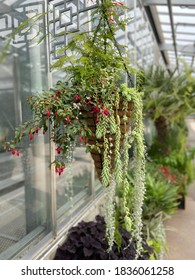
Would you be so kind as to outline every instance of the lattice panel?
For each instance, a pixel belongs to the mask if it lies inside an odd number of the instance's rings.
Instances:
[[[66,32],[79,32],[82,28],[82,23],[88,20],[89,15],[89,11],[96,7],[100,0],[52,0],[48,1],[48,6],[45,10],[45,1],[38,1],[28,0],[24,2],[19,4],[12,9],[7,9],[10,11],[7,13],[0,13],[0,37],[4,38],[10,35],[12,31],[25,21],[36,15],[43,13],[47,10],[49,11],[48,14],[49,23],[48,23],[50,34],[51,48],[51,52],[53,61],[61,56],[55,51],[62,46],[66,45],[70,37]],[[45,16],[43,16],[39,21],[30,28],[27,27],[24,29],[19,30],[13,39],[13,44],[18,47],[22,47],[30,43],[32,44],[32,40],[38,33],[39,35],[37,38],[44,36],[46,31]]]
[[[43,13],[45,9],[44,5],[44,1],[39,1],[38,0],[36,4],[35,1],[25,1],[25,5],[24,3],[18,4],[18,6],[12,9],[6,14],[1,14],[0,12],[0,35],[3,39],[4,38],[10,35],[13,31],[15,29],[22,23],[26,21],[36,15],[41,14]],[[32,41],[32,40],[39,31],[39,36],[43,36],[44,32],[45,32],[44,29],[40,30],[39,27],[40,25],[44,26],[44,17],[41,17],[43,18],[39,20],[38,24],[34,24],[32,28],[28,28],[28,24],[25,29],[18,30],[17,34],[13,37],[13,44],[15,44],[15,46],[20,47]]]
[[[59,53],[56,52],[61,47],[66,45],[70,36],[66,34],[69,32],[77,32],[81,30],[81,26],[84,21],[87,21],[89,14],[88,12],[94,8],[95,8],[99,1],[97,0],[62,0],[64,1],[58,0],[53,0],[49,2],[50,15],[49,16],[50,21],[49,28],[53,38],[51,46],[52,59],[56,59],[60,57]]]

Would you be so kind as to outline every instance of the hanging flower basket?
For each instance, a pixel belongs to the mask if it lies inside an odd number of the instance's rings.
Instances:
[[[93,147],[99,147],[99,149],[91,149],[90,153],[93,159],[98,178],[101,182],[101,177],[102,173],[104,158],[104,139],[102,136],[99,140],[96,136],[97,122],[98,124],[97,117],[98,119],[97,114],[94,113],[83,109],[81,112],[82,114],[83,119],[87,124],[93,135],[87,135],[86,138],[86,142]],[[130,132],[131,121],[133,110],[133,102],[128,102],[128,104],[126,110],[124,110],[123,100],[121,99],[119,103],[119,108],[113,107],[115,122],[117,122],[116,118],[117,114],[120,118],[120,131],[121,135],[120,144],[120,150],[122,147],[122,145],[124,141],[124,136],[125,134]],[[109,148],[111,152],[110,157],[110,162],[111,166],[110,169],[112,175],[114,171],[115,161],[115,151],[116,147],[115,142],[116,136],[116,132],[112,134],[108,131],[105,136],[108,141],[109,145],[110,143]],[[126,117],[126,119],[124,122],[124,117]]]

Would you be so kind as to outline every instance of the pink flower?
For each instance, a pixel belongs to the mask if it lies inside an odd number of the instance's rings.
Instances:
[[[19,151],[16,151],[16,156],[19,156],[20,155]]]
[[[123,6],[125,5],[121,2],[115,1],[110,3],[112,3],[112,5],[119,6]]]
[[[79,136],[79,141],[82,142],[83,138],[82,140],[82,136]]]
[[[110,113],[109,113],[108,109],[104,109],[106,110],[103,110],[102,114],[106,116],[109,116]]]
[[[115,23],[115,20],[111,17],[107,19],[109,20],[108,21],[112,23]]]

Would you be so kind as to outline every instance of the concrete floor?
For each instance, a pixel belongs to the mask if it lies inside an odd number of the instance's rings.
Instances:
[[[171,260],[195,260],[195,183],[190,186],[188,195],[186,198],[186,210],[178,210],[176,214],[174,214],[172,218],[166,222],[166,231],[168,247],[168,251],[165,255],[164,259]]]

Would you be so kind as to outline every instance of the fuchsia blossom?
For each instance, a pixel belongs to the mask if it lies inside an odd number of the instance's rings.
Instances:
[[[58,97],[61,93],[61,91],[60,90],[56,90],[55,92]]]
[[[51,114],[50,110],[47,109],[46,112],[46,113],[49,118]]]
[[[78,103],[81,101],[81,96],[80,95],[76,95],[75,98],[75,102]]]
[[[89,104],[91,103],[91,98],[87,97],[86,97],[86,103]]]
[[[97,106],[93,106],[92,109],[92,113],[96,114],[100,113],[100,108]]]
[[[31,142],[33,139],[33,135],[34,134],[30,133],[30,137],[29,138]]]
[[[97,116],[95,119],[96,124],[97,123],[99,122],[99,118]]]
[[[62,150],[59,146],[58,148],[56,148],[57,153],[60,154]]]
[[[55,172],[59,174],[60,176],[62,174],[65,168],[64,166],[58,167],[56,165],[55,170]]]
[[[12,152],[12,156],[13,155],[19,156],[20,154],[20,152],[16,150],[13,149],[11,152]]]
[[[110,113],[109,113],[108,109],[104,109],[106,110],[103,110],[102,114],[106,116],[109,116]]]

